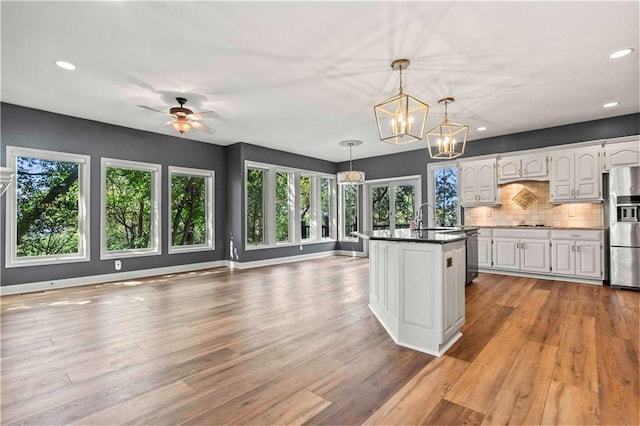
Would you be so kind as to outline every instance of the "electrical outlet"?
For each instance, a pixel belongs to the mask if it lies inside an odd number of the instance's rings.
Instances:
[[[121,271],[122,263],[121,265],[121,260],[115,260],[115,270],[119,271],[120,269]]]
[[[301,244],[299,247],[300,252],[301,251],[303,250],[303,246]]]

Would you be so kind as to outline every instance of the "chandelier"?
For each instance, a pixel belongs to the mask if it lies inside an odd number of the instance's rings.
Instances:
[[[454,97],[446,97],[438,101],[439,104],[444,102],[445,108],[444,120],[437,126],[426,133],[427,144],[430,157],[434,159],[453,159],[463,154],[465,149],[469,126],[449,121],[448,116],[448,103],[454,102]]]
[[[427,116],[429,109],[429,105],[403,92],[403,84],[402,71],[408,67],[411,62],[407,59],[396,59],[391,64],[391,68],[395,70],[399,70],[399,93],[375,106],[374,109],[379,136],[382,141],[396,145],[404,144],[416,141],[421,140],[424,132]]]
[[[339,145],[345,147],[349,147],[349,171],[342,171],[337,174],[338,184],[362,184],[365,180],[365,173],[362,171],[356,171],[352,170],[352,147],[361,145],[363,141],[357,140],[345,140],[339,142]]]

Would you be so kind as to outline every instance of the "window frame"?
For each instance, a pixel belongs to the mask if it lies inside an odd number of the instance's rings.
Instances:
[[[269,170],[261,165],[249,164],[245,162],[243,181],[243,189],[244,193],[243,202],[243,217],[244,239],[245,250],[269,247],[268,241],[269,235],[267,227],[267,218],[268,214],[267,210],[271,207],[275,210],[275,205],[271,206],[272,203],[268,203],[268,193]],[[263,205],[263,215],[262,219],[263,223],[263,238],[261,243],[249,243],[248,240],[247,224],[248,214],[247,208],[248,202],[247,179],[249,169],[259,170],[263,171],[263,189],[262,193]]]
[[[345,189],[348,187],[353,187],[356,191],[356,211],[357,231],[360,231],[361,226],[360,213],[360,189],[363,185],[353,184],[340,184],[339,207],[339,240],[349,242],[358,242],[358,236],[345,235],[344,231],[346,218],[345,211],[346,208],[345,203]]]
[[[100,259],[105,260],[134,257],[162,255],[161,243],[160,208],[161,199],[160,195],[162,172],[162,166],[158,164],[117,159],[107,158],[102,157],[101,160],[101,214],[100,231],[101,235],[100,244]],[[151,182],[151,214],[152,218],[151,223],[151,247],[142,249],[130,249],[107,251],[106,246],[106,168],[110,167],[151,172],[152,177]]]
[[[5,267],[8,268],[82,262],[90,261],[90,173],[90,156],[88,155],[11,146],[6,146],[6,164],[17,172],[17,157],[26,157],[52,161],[58,161],[78,163],[78,252],[73,254],[67,254],[23,257],[17,257],[16,229],[17,225],[17,182],[9,186],[5,194],[6,214]],[[17,176],[13,178],[17,180]]]
[[[167,225],[168,247],[168,253],[173,254],[191,252],[215,250],[215,171],[211,170],[181,167],[179,166],[168,166],[168,216]],[[205,199],[206,243],[200,244],[177,246],[173,246],[172,235],[173,201],[172,196],[172,175],[205,177]]]
[[[427,201],[433,206],[434,212],[434,218],[435,216],[436,201],[435,186],[435,171],[441,169],[454,168],[458,169],[458,176],[456,184],[457,200],[456,208],[457,212],[457,221],[456,225],[461,225],[462,217],[462,213],[460,195],[460,171],[459,162],[455,159],[450,161],[446,161],[435,163],[430,163],[428,168],[427,189]],[[435,227],[436,225],[433,218],[429,217],[429,227]]]
[[[244,199],[243,209],[245,250],[249,251],[269,248],[297,246],[330,242],[336,241],[337,227],[337,210],[336,175],[328,173],[318,172],[284,166],[245,160],[243,171]],[[247,169],[260,169],[265,171],[265,180],[263,200],[265,216],[264,220],[265,232],[264,244],[248,244],[246,224],[247,218]],[[289,241],[276,242],[276,173],[288,173],[290,178],[289,187]],[[300,176],[311,176],[311,212],[310,216],[313,238],[304,240],[301,239],[300,197]],[[321,178],[328,178],[330,182],[330,238],[322,238],[321,233],[316,230],[316,219],[321,216],[321,205],[320,182]]]

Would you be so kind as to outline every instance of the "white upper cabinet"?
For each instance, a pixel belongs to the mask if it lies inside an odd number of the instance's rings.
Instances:
[[[498,183],[504,183],[522,180],[549,180],[547,155],[542,152],[537,154],[533,154],[501,157],[498,161]]]
[[[496,180],[496,159],[488,159],[486,160],[466,161],[460,162],[460,182],[461,202],[463,206],[495,205],[500,203],[500,198]]]
[[[605,171],[607,171],[614,167],[627,167],[640,165],[640,139],[637,135],[635,136],[622,138],[606,141],[604,151],[604,163],[603,167]]]
[[[551,154],[551,165],[550,194],[551,202],[577,202],[602,201],[601,182],[601,177],[599,164],[600,156],[600,150],[598,146],[569,150],[557,151]]]

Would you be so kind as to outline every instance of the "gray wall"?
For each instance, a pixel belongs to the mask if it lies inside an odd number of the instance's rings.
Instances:
[[[238,252],[238,261],[243,262],[257,261],[281,257],[310,254],[336,249],[336,242],[310,244],[252,250],[245,250],[244,235],[245,230],[244,215],[244,161],[252,161],[331,174],[336,174],[336,163],[281,151],[266,148],[246,143],[238,143],[228,148],[233,151],[233,155],[228,155],[227,167],[229,171],[228,178],[228,218],[228,237],[233,238],[234,244]]]
[[[244,251],[244,161],[247,160],[327,173],[348,170],[349,162],[335,163],[243,143],[224,147],[40,111],[2,103],[1,146],[3,162],[7,145],[91,155],[91,238],[90,247],[91,261],[48,266],[5,268],[4,239],[0,248],[0,285],[8,285],[112,273],[114,260],[100,261],[100,158],[105,157],[162,164],[162,255],[122,259],[122,271],[137,270],[229,259],[245,262],[326,251],[336,249],[362,251],[362,243],[327,243],[304,245],[301,252],[298,246]],[[167,216],[168,184],[168,165],[215,170],[215,191],[216,251],[168,255]],[[464,157],[537,148],[598,139],[640,134],[640,113],[623,116],[473,141],[468,144]],[[414,151],[356,160],[352,163],[354,169],[365,170],[368,180],[421,174],[423,183],[422,196],[426,199],[426,181],[428,157],[425,147],[417,144]],[[5,235],[5,198],[0,199],[0,235]],[[238,258],[232,258],[230,251],[231,238],[237,250]]]
[[[100,261],[100,179],[101,157],[148,162],[162,165],[161,245],[163,255],[122,259],[122,272],[136,270],[212,261],[225,259],[225,218],[226,184],[225,151],[224,147],[95,122],[2,103],[1,149],[4,166],[7,145],[89,155],[91,156],[90,224],[90,251],[91,261],[54,265],[5,269],[4,238],[0,248],[1,286],[111,273],[115,272],[113,260]],[[215,251],[175,254],[167,255],[168,239],[167,233],[168,165],[215,170],[215,220],[217,227],[215,235]],[[0,234],[5,235],[6,218],[5,197],[1,197]]]

